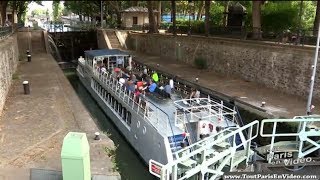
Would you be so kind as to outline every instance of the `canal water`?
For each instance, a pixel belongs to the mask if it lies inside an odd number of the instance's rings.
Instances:
[[[120,133],[112,122],[109,118],[98,105],[85,88],[81,83],[78,78],[74,70],[64,70],[66,76],[70,82],[82,102],[86,107],[89,112],[100,129],[102,131],[110,134],[110,137],[118,148],[116,150],[116,161],[118,169],[121,175],[122,180],[156,180],[156,178],[149,173],[147,165],[146,165],[131,146]]]

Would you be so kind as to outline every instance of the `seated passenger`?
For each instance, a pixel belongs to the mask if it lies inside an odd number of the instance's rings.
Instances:
[[[144,88],[147,92],[154,92],[157,87],[157,84],[151,80],[150,81],[150,85],[149,86]]]
[[[169,94],[171,94],[172,90],[171,85],[170,87],[170,83],[166,82],[166,85],[164,87],[164,91]]]
[[[128,81],[128,86],[127,87],[129,91],[134,92],[135,92],[135,85],[132,81]]]
[[[200,91],[197,90],[193,88],[192,87],[190,95],[190,99],[193,98],[200,98]]]

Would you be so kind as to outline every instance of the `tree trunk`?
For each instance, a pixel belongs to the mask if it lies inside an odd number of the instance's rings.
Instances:
[[[173,35],[174,35],[178,34],[176,32],[176,5],[175,0],[171,0],[171,12],[173,27]]]
[[[121,19],[121,15],[120,11],[118,11],[116,12],[117,20],[117,28],[120,28],[122,23]]]
[[[14,16],[16,9],[16,2],[14,1],[15,2],[11,2],[13,3],[12,6],[12,26],[15,22],[14,19],[15,21],[15,16]]]
[[[161,9],[162,11],[161,5],[161,1],[158,1],[158,14],[157,19],[158,17],[157,22],[157,24],[158,28],[159,28],[161,24],[161,19],[162,13]]]
[[[209,35],[210,25],[209,18],[210,20],[210,5],[211,1],[210,0],[206,0],[205,3],[205,34],[208,38]]]
[[[317,5],[315,18],[314,20],[313,35],[316,36],[317,36],[318,28],[319,28],[320,14],[320,2],[318,1],[317,0]]]
[[[79,20],[82,21],[83,21],[82,16],[83,15],[79,14]]]
[[[223,26],[226,27],[227,25],[227,17],[228,19],[227,15],[229,3],[229,1],[225,1],[224,6],[224,11],[223,22]]]
[[[198,2],[200,3],[199,6],[199,7],[196,20],[200,20],[201,18],[204,6],[204,5],[203,1]]]
[[[1,17],[1,25],[4,26],[5,25],[6,17],[6,10],[8,2],[9,1],[0,1],[0,5]]]
[[[259,39],[263,38],[261,36],[261,7],[262,1],[257,1],[253,0],[252,3],[253,3],[252,8],[252,17],[253,33],[253,38],[255,39]]]
[[[149,24],[149,29],[148,33],[156,33],[157,31],[156,27],[157,27],[155,22],[155,18],[154,14],[153,7],[154,2],[152,1],[147,1],[148,12]]]

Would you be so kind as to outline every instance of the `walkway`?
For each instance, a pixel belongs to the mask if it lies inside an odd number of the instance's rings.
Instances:
[[[66,134],[71,131],[86,133],[90,144],[91,168],[92,174],[98,174],[112,176],[120,175],[112,170],[113,165],[110,159],[104,151],[104,147],[113,148],[114,144],[107,136],[103,135],[101,141],[94,141],[94,132],[99,131],[97,127],[60,68],[51,55],[46,54],[39,49],[34,47],[34,54],[32,54],[32,62],[21,61],[8,96],[0,123],[0,178],[7,179],[29,179],[30,168],[37,168],[57,170],[61,170],[61,160],[60,156],[63,139]],[[31,88],[31,95],[23,95],[22,81],[28,80]]]
[[[306,106],[307,100],[299,96],[285,94],[278,91],[253,82],[248,82],[238,78],[238,77],[227,76],[220,74],[218,74],[208,70],[201,70],[179,61],[172,59],[153,56],[143,54],[132,51],[129,52],[135,56],[134,59],[152,67],[158,68],[166,73],[175,75],[182,79],[192,82],[195,82],[195,78],[199,78],[198,84],[230,97],[235,97],[237,103],[249,104],[262,109],[265,110],[270,118],[282,117],[287,118],[291,118],[298,115],[304,115],[306,112]],[[313,103],[316,107],[314,113],[320,113],[320,104],[318,100]],[[260,107],[262,102],[266,102],[266,106],[262,108]]]

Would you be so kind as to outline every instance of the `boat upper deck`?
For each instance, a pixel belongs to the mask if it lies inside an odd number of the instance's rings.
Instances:
[[[235,116],[236,112],[233,110],[228,108],[217,102],[211,101],[209,97],[207,98],[186,99],[182,98],[190,95],[174,90],[169,97],[157,92],[143,92],[140,96],[136,96],[135,92],[137,89],[137,83],[135,86],[135,90],[130,89],[128,82],[132,81],[131,76],[126,78],[125,83],[119,81],[124,76],[117,76],[120,74],[114,70],[122,69],[122,72],[129,69],[123,65],[130,66],[130,70],[132,69],[131,65],[130,58],[123,59],[122,63],[122,68],[118,68],[119,64],[115,66],[106,66],[105,60],[109,63],[110,58],[104,59],[98,57],[105,57],[116,56],[122,58],[119,56],[129,56],[127,54],[116,51],[109,53],[109,51],[100,51],[94,50],[92,51],[86,51],[86,57],[90,57],[90,59],[79,58],[80,64],[90,66],[95,77],[99,79],[107,86],[118,95],[120,99],[128,99],[127,104],[135,107],[131,108],[137,110],[137,114],[139,114],[146,119],[164,136],[172,136],[184,133],[183,127],[178,125],[187,123],[196,122],[201,120],[205,120],[217,126],[225,127],[236,126]],[[135,74],[138,76],[139,72],[132,73]],[[102,63],[97,63],[98,61],[102,61]],[[105,70],[101,69],[105,66]],[[160,78],[159,82],[163,80]],[[92,66],[93,64],[97,66]]]

